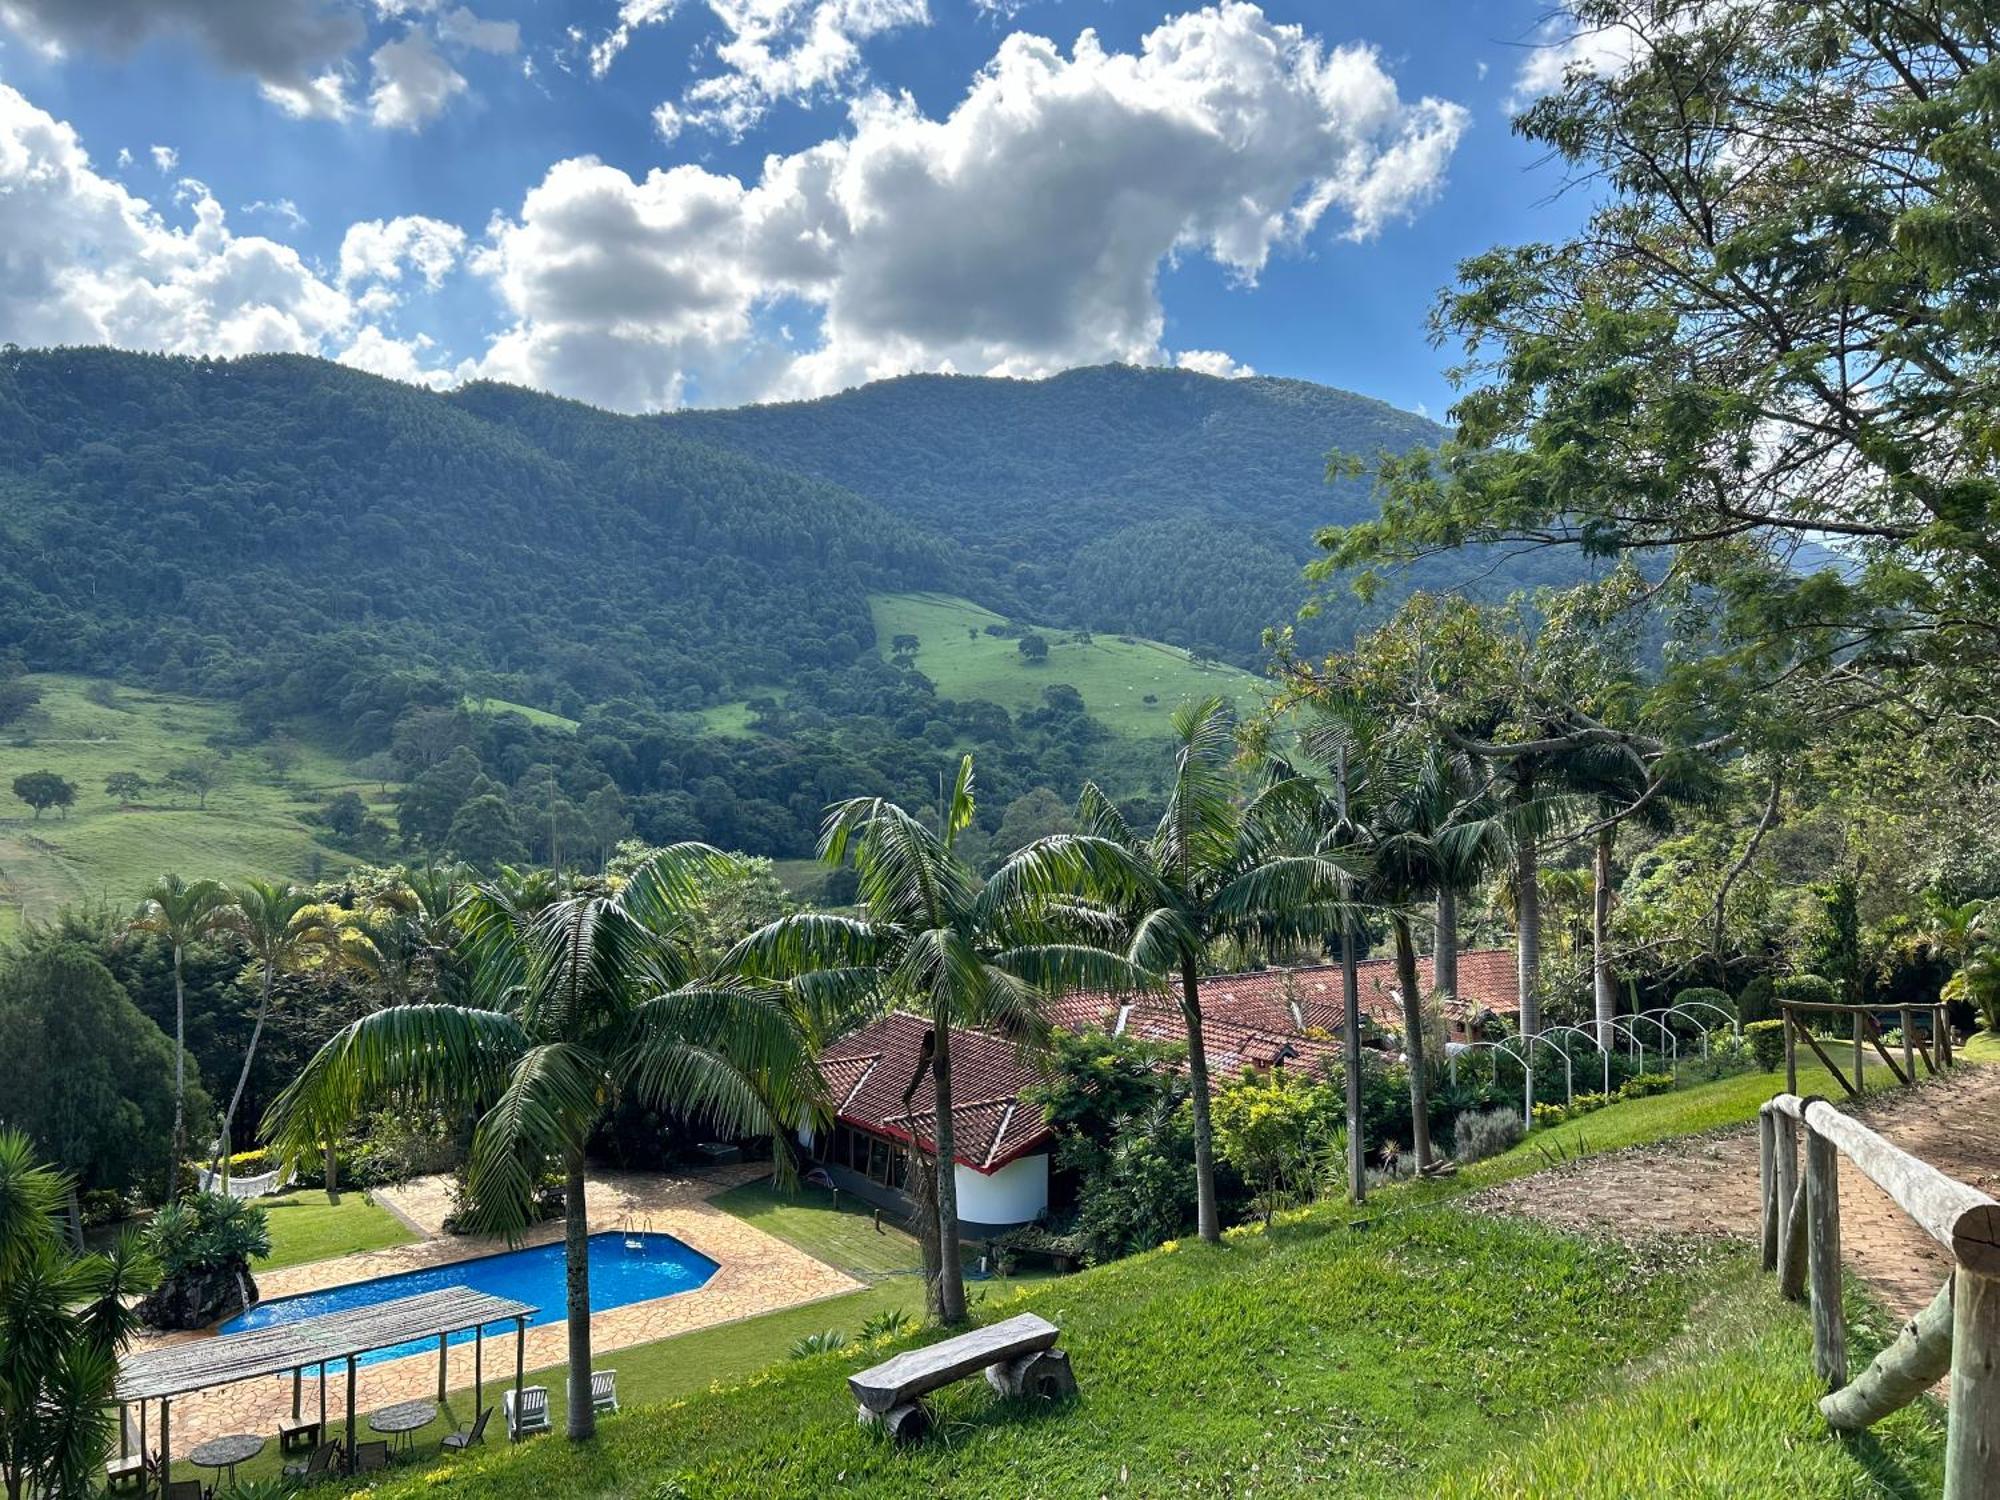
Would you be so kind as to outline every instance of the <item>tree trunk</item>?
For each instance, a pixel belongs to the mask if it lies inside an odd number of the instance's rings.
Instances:
[[[1459,944],[1456,891],[1447,885],[1440,888],[1436,900],[1436,930],[1434,960],[1434,984],[1440,994],[1455,998],[1458,993],[1458,962]]]
[[[243,1063],[223,1120],[218,1144],[220,1152],[210,1166],[211,1176],[223,1176],[226,1184],[225,1165],[233,1149],[233,1124],[261,1038],[274,987],[274,976],[268,962],[265,967],[259,1007]]]
[[[938,1301],[941,1322],[948,1327],[964,1322],[966,1313],[955,1176],[955,1135],[952,1114],[948,1017],[939,1013],[934,1019],[935,1050],[932,1065],[936,1106],[935,1137],[937,1165],[936,1184],[939,1264]]]
[[[1418,1172],[1426,1171],[1431,1163],[1431,1144],[1428,1121],[1428,1097],[1427,1066],[1424,1052],[1422,996],[1419,985],[1416,954],[1408,917],[1399,913],[1391,918],[1395,946],[1399,988],[1402,992],[1403,1012],[1413,1133],[1413,1146]]]
[[[185,1014],[182,945],[175,939],[172,949],[176,1012],[175,1051],[175,1113],[167,1196],[169,1204],[179,1200],[179,1168],[187,1158],[185,1111]]]
[[[591,1393],[592,1362],[588,1257],[589,1240],[584,1163],[581,1148],[574,1148],[568,1157],[565,1190],[566,1313],[568,1352],[568,1436],[575,1442],[595,1436],[595,1416]]]
[[[1539,856],[1537,836],[1526,820],[1534,795],[1533,773],[1524,768],[1516,772],[1515,802],[1524,817],[1515,839],[1515,890],[1517,929],[1517,989],[1520,1033],[1530,1038],[1541,1031],[1539,968],[1541,927],[1538,885]]]
[[[1199,1000],[1199,980],[1195,958],[1185,955],[1181,967],[1182,1008],[1186,1027],[1197,1188],[1198,1234],[1208,1244],[1220,1244],[1221,1235],[1216,1190],[1213,1138],[1210,1110],[1210,1085]]]
[[[330,1198],[338,1194],[336,1142],[330,1137],[324,1147],[323,1164],[324,1168],[325,1189]]]
[[[1366,1196],[1365,1143],[1362,1122],[1362,1085],[1358,988],[1355,948],[1357,937],[1351,916],[1342,925],[1343,1010],[1342,1023],[1342,1043],[1347,1133],[1347,1165],[1350,1201],[1359,1204]]]
[[[913,1136],[908,1152],[908,1192],[913,1204],[912,1227],[919,1241],[924,1275],[927,1317],[934,1323],[943,1323],[936,1184],[937,1176],[935,1159],[917,1145]]]
[[[1615,827],[1605,826],[1597,834],[1594,864],[1593,951],[1593,978],[1597,1035],[1600,1048],[1609,1051],[1613,1038],[1612,1022],[1617,1016],[1618,998],[1610,964],[1608,927],[1611,903],[1611,873]]]

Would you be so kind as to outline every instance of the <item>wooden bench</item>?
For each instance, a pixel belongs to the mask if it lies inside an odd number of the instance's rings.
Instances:
[[[1003,1397],[1030,1395],[1051,1399],[1075,1393],[1077,1386],[1066,1352],[1054,1348],[1060,1330],[1035,1314],[1024,1314],[900,1355],[849,1377],[849,1385],[859,1404],[859,1420],[865,1424],[882,1423],[898,1443],[919,1441],[930,1425],[921,1397],[983,1369],[993,1389]]]

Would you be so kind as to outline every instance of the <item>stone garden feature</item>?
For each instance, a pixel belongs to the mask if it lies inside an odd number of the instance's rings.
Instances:
[[[1066,1351],[1053,1348],[1060,1331],[1046,1320],[1030,1312],[922,1348],[908,1351],[848,1378],[859,1405],[859,1420],[867,1425],[880,1421],[898,1443],[916,1442],[928,1431],[929,1419],[920,1398],[983,1369],[988,1382],[1001,1397],[1036,1395],[1050,1400],[1075,1393],[1077,1385]]]

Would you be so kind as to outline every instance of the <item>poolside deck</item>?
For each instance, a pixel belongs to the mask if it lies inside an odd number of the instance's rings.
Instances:
[[[592,1173],[588,1186],[590,1230],[595,1234],[630,1227],[673,1235],[718,1263],[719,1270],[700,1288],[599,1313],[593,1318],[593,1353],[600,1360],[617,1350],[858,1289],[862,1284],[707,1202],[708,1198],[769,1172],[769,1163],[748,1163],[690,1174]],[[442,1237],[442,1216],[448,1206],[448,1186],[438,1179],[426,1179],[376,1195],[434,1239],[287,1268],[258,1276],[260,1292],[268,1300],[480,1256],[510,1248],[497,1237]],[[175,1449],[231,1432],[273,1432],[292,1404],[289,1377],[256,1379],[174,1402]],[[362,1367],[356,1378],[356,1408],[367,1412],[396,1401],[435,1397],[438,1360],[434,1352]],[[528,1370],[561,1363],[566,1356],[566,1332],[560,1319],[528,1330],[524,1355]],[[494,1375],[514,1369],[516,1338],[510,1333],[484,1339],[484,1371],[491,1400],[497,1401]],[[467,1342],[448,1351],[448,1385],[469,1392],[473,1382],[473,1347]],[[203,1333],[142,1336],[131,1347],[136,1351],[212,1336]],[[522,1237],[521,1245],[538,1245],[561,1239],[560,1222],[540,1226]],[[344,1373],[328,1376],[327,1410],[345,1410]],[[317,1386],[307,1381],[306,1405],[317,1408]]]

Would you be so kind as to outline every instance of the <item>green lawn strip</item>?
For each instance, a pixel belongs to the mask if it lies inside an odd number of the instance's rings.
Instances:
[[[272,1255],[253,1264],[254,1273],[408,1243],[417,1238],[400,1219],[359,1191],[345,1191],[333,1198],[321,1189],[301,1189],[257,1201],[266,1210],[272,1243]]]
[[[2000,1063],[2000,1032],[1980,1031],[1973,1036],[1957,1054],[1963,1060],[1988,1063]]]
[[[893,1275],[914,1275],[921,1270],[921,1253],[916,1240],[885,1217],[878,1225],[872,1207],[846,1193],[836,1211],[824,1190],[803,1189],[798,1193],[785,1192],[766,1179],[738,1186],[709,1200],[717,1207],[853,1277],[871,1282]]]
[[[1749,1274],[1745,1253],[1745,1275],[1698,1307],[1689,1327],[1656,1359],[1622,1374],[1592,1401],[1552,1412],[1541,1431],[1439,1480],[1433,1492],[1442,1500],[1537,1500],[1545,1496],[1714,1497],[1793,1495],[1823,1500],[1870,1500],[1882,1496],[1935,1496],[1943,1486],[1944,1425],[1937,1407],[1927,1400],[1892,1415],[1865,1435],[1844,1438],[1829,1431],[1816,1410],[1823,1387],[1813,1372],[1807,1319],[1778,1301],[1773,1277]],[[1849,1281],[1847,1316],[1851,1370],[1861,1370],[1894,1331],[1882,1309]]]
[[[1587,1393],[1612,1367],[1665,1343],[1729,1258],[1705,1248],[1656,1273],[1642,1256],[1619,1246],[1443,1208],[1402,1214],[1363,1232],[1346,1228],[1344,1212],[1314,1212],[1266,1234],[1238,1234],[1220,1251],[1189,1243],[1026,1289],[994,1312],[1036,1309],[1060,1323],[1083,1387],[1082,1400],[1068,1409],[996,1402],[980,1382],[965,1383],[938,1401],[939,1434],[904,1453],[856,1425],[843,1376],[916,1338],[782,1364],[741,1384],[608,1425],[588,1450],[549,1440],[510,1452],[491,1450],[444,1469],[377,1486],[380,1496],[445,1493],[470,1497],[555,1493],[580,1497],[643,1494],[672,1479],[690,1494],[1053,1495],[1338,1487],[1341,1494],[1423,1494],[1432,1474],[1484,1455],[1510,1434],[1534,1430],[1544,1412]]]

